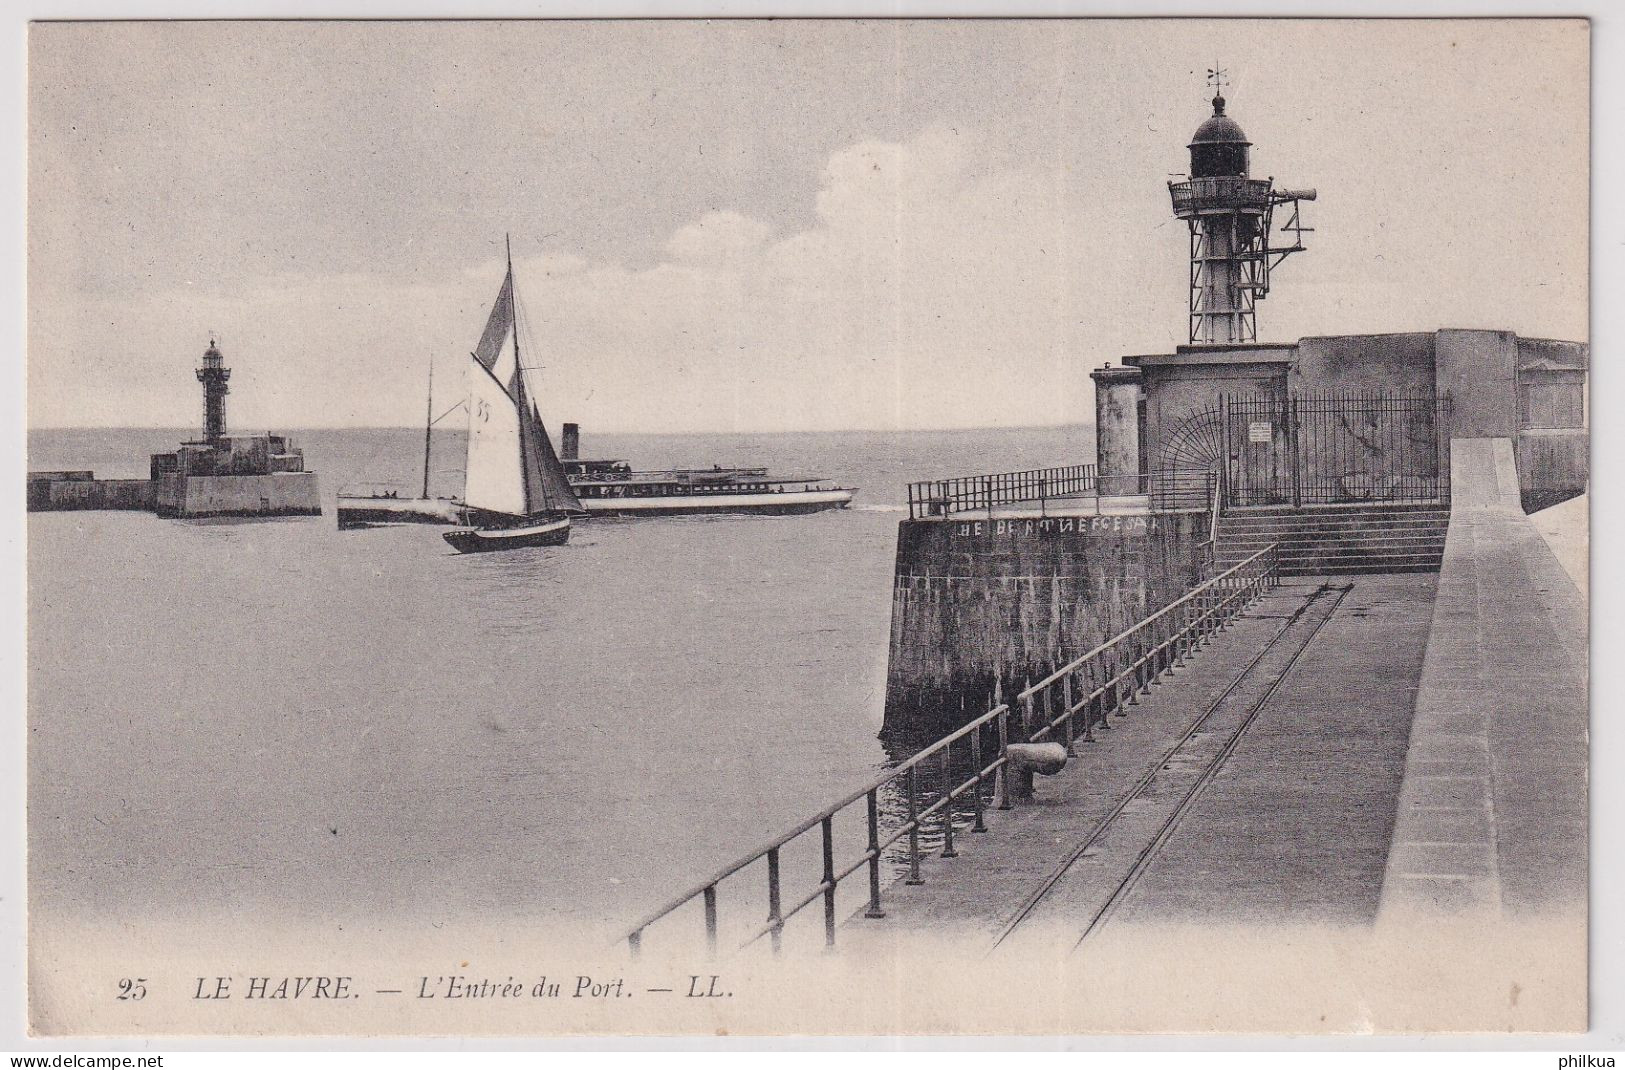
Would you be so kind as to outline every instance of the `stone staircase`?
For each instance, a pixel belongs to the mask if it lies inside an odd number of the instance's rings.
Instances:
[[[1274,542],[1280,543],[1280,567],[1282,575],[1323,575],[1440,572],[1450,514],[1449,506],[1434,504],[1363,504],[1227,509],[1220,517],[1215,561],[1219,570],[1227,569]]]

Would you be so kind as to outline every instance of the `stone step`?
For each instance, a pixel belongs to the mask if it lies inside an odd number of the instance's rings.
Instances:
[[[1445,536],[1406,536],[1382,533],[1367,537],[1332,539],[1323,538],[1305,539],[1286,537],[1266,537],[1242,539],[1221,537],[1218,546],[1220,552],[1232,555],[1248,556],[1273,544],[1280,545],[1282,552],[1319,548],[1334,548],[1369,549],[1385,547],[1402,548],[1424,548],[1442,550],[1446,541]]]
[[[1413,543],[1378,543],[1344,544],[1331,543],[1291,545],[1283,544],[1277,552],[1280,560],[1293,560],[1311,556],[1345,555],[1353,557],[1368,558],[1374,556],[1416,554],[1438,557],[1444,553],[1444,543]],[[1249,548],[1228,548],[1220,545],[1217,550],[1216,560],[1240,562],[1259,551]]]
[[[1369,561],[1376,558],[1416,558],[1420,561],[1435,561],[1445,556],[1445,550],[1439,546],[1390,546],[1386,548],[1351,548],[1347,546],[1303,546],[1294,550],[1281,550],[1278,560],[1283,564],[1305,561],[1328,561],[1333,558],[1349,559],[1349,561]],[[1251,555],[1219,552],[1219,564],[1239,564]]]
[[[1285,575],[1340,574],[1375,574],[1389,572],[1436,572],[1440,570],[1449,524],[1449,510],[1435,503],[1365,504],[1347,506],[1271,507],[1229,511],[1220,516],[1215,561],[1220,570],[1234,566],[1272,543],[1279,544],[1278,566]]]
[[[1441,526],[1374,526],[1365,528],[1345,529],[1286,529],[1238,531],[1222,528],[1218,532],[1219,543],[1247,544],[1261,546],[1274,542],[1355,542],[1390,538],[1415,540],[1420,539],[1442,541],[1447,538],[1448,528]]]
[[[1439,573],[1442,565],[1438,562],[1410,563],[1373,562],[1354,565],[1341,564],[1314,567],[1306,566],[1282,567],[1280,574],[1284,576],[1352,575],[1416,574]]]
[[[1412,513],[1440,513],[1448,515],[1450,506],[1436,503],[1393,503],[1372,502],[1346,505],[1309,505],[1294,507],[1289,504],[1251,507],[1227,507],[1222,511],[1225,517],[1293,516],[1322,515],[1341,516],[1358,515],[1363,513],[1393,515]]]
[[[1323,530],[1337,531],[1387,527],[1420,528],[1443,528],[1448,526],[1448,516],[1428,517],[1416,515],[1404,517],[1335,519],[1321,517],[1307,518],[1249,518],[1241,520],[1222,516],[1219,526],[1221,531]]]
[[[1442,565],[1442,555],[1391,554],[1354,557],[1339,555],[1326,555],[1281,560],[1279,567],[1282,575],[1347,574],[1374,574],[1390,572],[1439,572]],[[1226,566],[1222,561],[1218,563],[1221,570]]]

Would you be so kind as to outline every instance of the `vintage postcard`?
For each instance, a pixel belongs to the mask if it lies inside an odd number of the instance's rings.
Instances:
[[[1585,20],[1117,20],[1021,19],[34,22],[27,39],[27,1002],[35,1036],[1584,1032],[1587,1027],[1590,28]]]

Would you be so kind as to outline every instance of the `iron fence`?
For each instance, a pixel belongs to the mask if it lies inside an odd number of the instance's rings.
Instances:
[[[1225,455],[1224,476],[1226,503],[1231,506],[1328,504],[1373,501],[1449,501],[1449,398],[1445,396],[1343,392],[1308,396],[1273,394],[1221,397],[1220,406]]]
[[[1041,505],[1053,498],[1094,494],[1097,488],[1096,466],[1091,464],[992,474],[966,476],[934,481],[921,481],[908,484],[908,505],[911,519],[980,510],[990,512],[995,505],[1038,501]]]
[[[1217,473],[1209,471],[1195,472],[1187,470],[1165,470],[1144,474],[1143,481],[1150,506],[1158,511],[1203,511],[1210,508],[1218,478]]]
[[[882,853],[898,842],[906,842],[907,884],[921,884],[922,833],[941,843],[940,857],[955,858],[956,808],[968,804],[971,834],[986,833],[985,809],[1011,809],[1010,742],[1063,741],[1070,753],[1077,741],[1092,742],[1096,728],[1108,728],[1107,715],[1133,703],[1166,673],[1181,664],[1278,581],[1278,544],[1272,544],[1021,691],[1013,706],[996,698],[994,707],[773,840],[720,870],[642,919],[624,938],[632,954],[641,953],[648,929],[698,899],[708,952],[718,951],[721,884],[758,862],[766,859],[765,920],[749,926],[741,950],[767,936],[776,954],[786,922],[809,906],[822,903],[825,947],[835,946],[838,921],[837,889],[843,880],[862,870],[867,873],[867,916],[882,917]],[[787,847],[817,828],[821,878],[786,906],[782,856]],[[837,864],[835,816],[862,803],[867,844],[857,857]],[[881,794],[900,791],[907,807],[899,824],[883,829]]]

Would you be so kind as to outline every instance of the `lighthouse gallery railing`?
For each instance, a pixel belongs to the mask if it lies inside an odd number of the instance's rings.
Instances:
[[[837,890],[841,881],[863,869],[868,873],[867,917],[882,917],[882,852],[906,838],[907,884],[921,884],[922,832],[929,830],[940,835],[941,857],[955,858],[956,819],[969,821],[970,833],[985,833],[984,810],[1011,808],[1007,748],[1012,741],[1057,741],[1071,749],[1076,741],[1092,742],[1096,728],[1108,727],[1108,715],[1133,702],[1165,673],[1181,664],[1278,581],[1278,544],[1272,544],[1021,691],[1010,704],[1004,701],[758,849],[728,865],[642,919],[624,938],[634,956],[642,950],[647,929],[699,899],[707,949],[714,953],[719,945],[719,886],[754,863],[766,859],[765,921],[749,928],[741,949],[767,936],[777,953],[786,921],[815,903],[822,903],[825,945],[835,946],[838,921]],[[786,904],[781,855],[785,847],[816,828],[820,831],[821,877],[814,886]],[[865,810],[866,846],[855,859],[837,864],[834,817],[861,802]],[[895,828],[881,828],[881,793],[890,788],[903,793],[907,815]],[[955,748],[962,759],[969,752],[969,775],[955,773]],[[956,813],[961,800],[969,805],[969,814]],[[984,799],[984,786],[992,783],[991,799]]]

